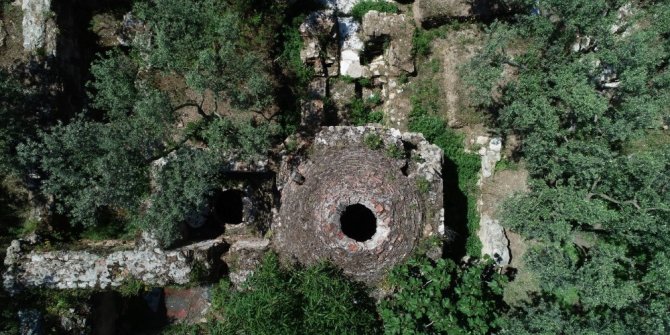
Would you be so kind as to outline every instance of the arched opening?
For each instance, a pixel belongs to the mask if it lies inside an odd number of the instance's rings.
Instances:
[[[213,199],[212,214],[218,222],[226,224],[240,224],[243,220],[243,192],[239,190],[227,190],[222,192],[218,192]]]
[[[340,220],[342,232],[348,237],[360,242],[366,241],[372,238],[376,231],[377,219],[371,210],[360,204],[355,204],[346,207],[346,208],[342,213]]]

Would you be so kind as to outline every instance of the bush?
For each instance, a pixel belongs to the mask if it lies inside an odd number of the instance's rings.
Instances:
[[[490,260],[469,265],[465,267],[459,267],[451,260],[441,259],[434,262],[425,257],[419,257],[394,269],[387,279],[394,293],[381,303],[379,308],[384,324],[385,334],[488,334],[498,326],[502,300],[502,286],[506,280],[494,271]]]
[[[430,190],[430,183],[426,178],[422,177],[416,180],[416,185],[418,189],[421,194],[427,194]]]
[[[377,150],[381,148],[384,144],[382,139],[379,135],[375,134],[369,134],[364,137],[364,142],[367,147],[372,150]]]
[[[365,100],[358,98],[354,99],[349,105],[351,110],[350,119],[353,124],[358,126],[363,125],[370,123],[374,123],[381,122],[384,116],[383,112],[377,110],[375,111],[371,109],[376,106],[381,101],[377,95],[376,99],[374,96]]]
[[[364,0],[359,2],[353,7],[351,11],[351,15],[358,21],[362,21],[363,16],[368,12],[373,10],[375,11],[389,13],[398,13],[399,10],[397,5],[394,3],[381,0]]]
[[[281,59],[285,67],[290,70],[297,80],[295,84],[299,90],[305,90],[313,76],[314,72],[312,68],[305,65],[300,56],[300,52],[303,47],[303,40],[299,30],[299,27],[305,18],[302,14],[294,18],[291,26],[286,27],[283,32],[285,40],[281,57]]]
[[[326,264],[322,264],[306,268],[290,269],[281,266],[276,255],[270,253],[253,275],[249,277],[240,292],[232,290],[228,282],[222,282],[213,292],[212,307],[215,313],[220,313],[225,322],[209,325],[210,331],[217,334],[375,334],[380,332],[374,305],[363,287],[348,280],[341,272]]]

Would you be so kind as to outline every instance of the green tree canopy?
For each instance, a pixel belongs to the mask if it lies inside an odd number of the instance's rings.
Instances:
[[[651,282],[664,282],[670,274],[657,258],[668,253],[670,209],[669,187],[670,157],[666,146],[643,150],[633,148],[631,143],[649,140],[650,130],[659,129],[669,116],[670,83],[668,79],[670,55],[670,4],[662,1],[635,2],[610,0],[592,1],[577,0],[516,1],[527,13],[507,22],[496,22],[490,26],[488,43],[470,65],[467,76],[482,107],[495,112],[500,132],[517,134],[522,140],[522,153],[533,178],[530,193],[518,196],[506,203],[503,224],[540,244],[528,250],[525,261],[527,268],[540,284],[540,291],[532,301],[514,307],[501,331],[509,334],[552,333],[620,334],[627,333],[655,334],[668,332],[670,325],[660,306],[667,305],[670,291]],[[500,74],[504,68],[507,77],[503,80]]]
[[[434,262],[424,256],[413,259],[407,263],[396,268],[389,276],[388,281],[394,293],[380,304],[380,313],[384,322],[385,334],[488,334],[497,328],[502,311],[502,291],[503,277],[494,272],[491,262],[483,262],[464,267],[457,266],[452,260],[440,259]]]

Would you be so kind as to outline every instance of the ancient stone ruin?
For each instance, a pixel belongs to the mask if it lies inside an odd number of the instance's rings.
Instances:
[[[139,280],[148,285],[163,286],[170,284],[186,284],[190,282],[193,267],[197,264],[207,269],[212,267],[225,245],[222,240],[216,239],[193,244],[173,250],[164,250],[145,232],[133,249],[117,251],[109,253],[88,251],[43,251],[33,250],[30,241],[15,240],[8,249],[5,263],[7,270],[3,275],[3,286],[9,292],[14,294],[26,288],[37,287],[60,289],[106,289],[119,287],[127,281],[133,279]]]
[[[317,134],[310,155],[292,172],[293,178],[286,178],[282,193],[282,205],[273,226],[273,244],[282,255],[309,264],[328,259],[357,279],[372,282],[378,280],[394,265],[406,259],[420,240],[443,233],[442,184],[441,176],[442,150],[426,142],[421,135],[371,127],[327,127]]]

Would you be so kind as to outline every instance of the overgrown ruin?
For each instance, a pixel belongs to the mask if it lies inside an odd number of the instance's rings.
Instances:
[[[272,150],[268,158],[251,163],[231,159],[219,168],[223,175],[203,206],[193,209],[186,221],[177,223],[181,239],[169,248],[158,242],[159,231],[142,231],[133,242],[103,241],[92,245],[78,245],[76,249],[42,247],[39,235],[12,241],[5,258],[4,287],[12,296],[37,288],[63,290],[85,289],[101,292],[92,299],[100,311],[107,303],[117,307],[137,297],[123,299],[109,292],[137,282],[153,288],[167,306],[167,317],[186,322],[201,322],[209,306],[210,283],[224,276],[239,290],[268,252],[276,251],[284,262],[306,265],[330,262],[350,277],[371,287],[378,287],[390,270],[420,251],[436,259],[443,255],[454,239],[465,238],[453,232],[445,206],[445,182],[443,174],[444,152],[419,133],[407,132],[411,105],[408,78],[417,72],[412,42],[421,19],[402,13],[367,12],[360,23],[350,16],[351,7],[358,1],[324,1],[327,8],[310,13],[298,30],[304,44],[299,57],[313,72],[307,95],[298,102],[300,117],[298,131]],[[39,15],[24,22],[24,46],[29,53],[45,47],[49,57],[57,57],[52,17],[46,14],[51,2],[23,0],[25,15],[39,9]],[[148,38],[146,25],[128,13],[110,29],[101,17],[97,33],[107,46],[131,46],[133,39]],[[509,263],[507,240],[497,220],[493,226],[495,241],[485,244],[484,249],[502,265]],[[374,102],[375,111],[384,115],[377,121],[354,122],[354,100]],[[481,152],[483,177],[489,177],[500,159],[500,140]],[[173,152],[150,162],[151,192],[157,192],[156,175],[177,155]],[[179,120],[181,129],[211,116],[189,108],[191,113]],[[96,320],[98,312],[81,312],[83,321],[69,329],[82,329],[90,326],[85,319]],[[199,143],[184,141],[190,151],[204,150]],[[427,241],[436,242],[428,250],[422,249]],[[31,323],[31,311],[25,311],[24,319]],[[177,288],[173,286],[198,284],[195,288]],[[81,71],[65,63],[65,71]],[[84,99],[84,90],[80,87],[79,98]],[[76,82],[88,80],[78,75]]]
[[[273,225],[273,243],[281,254],[307,264],[329,260],[355,278],[371,282],[379,280],[392,267],[407,258],[422,239],[440,235],[444,232],[444,215],[442,207],[442,180],[440,176],[442,161],[442,150],[426,142],[421,135],[371,127],[328,127],[316,135],[310,155],[293,170],[292,177],[285,173],[281,207]]]

